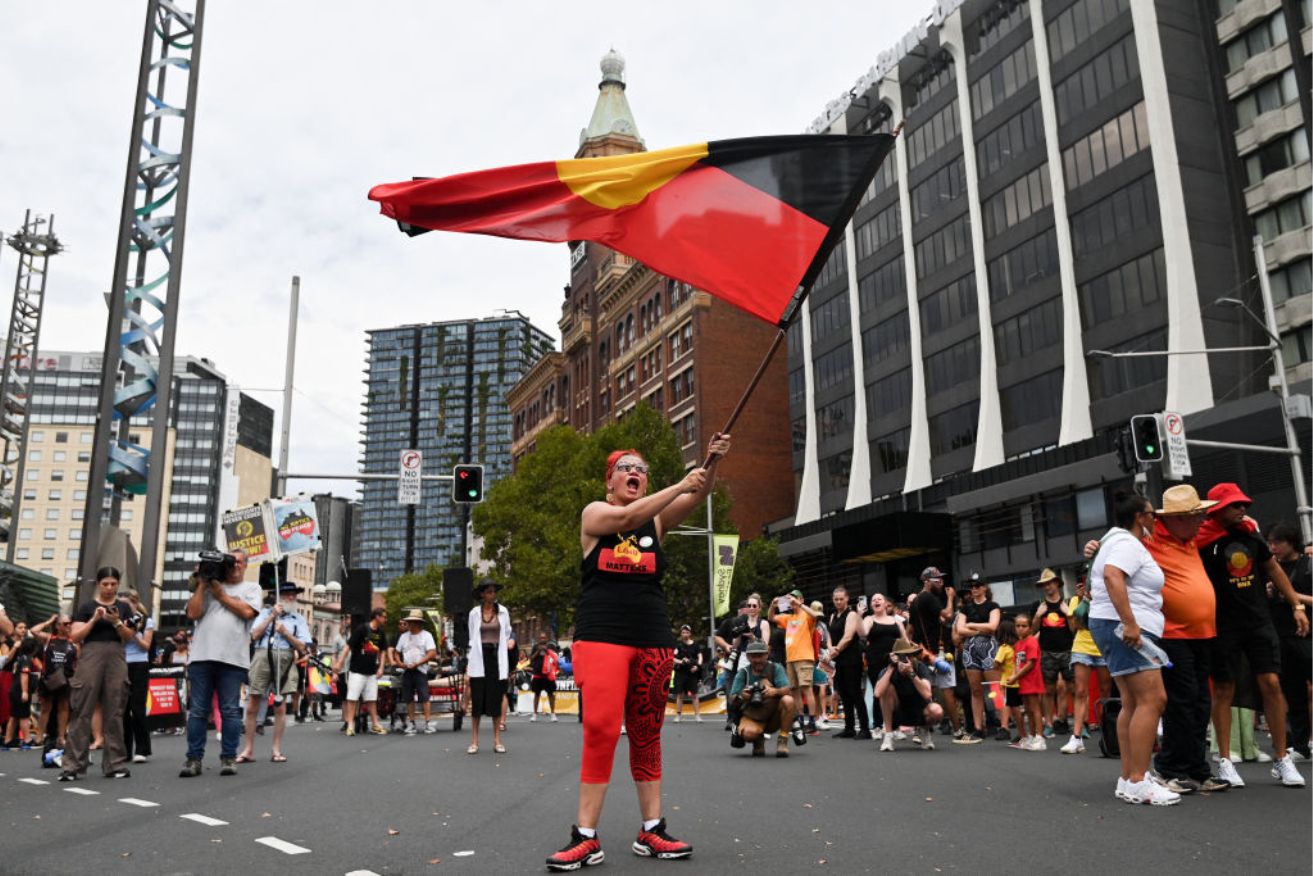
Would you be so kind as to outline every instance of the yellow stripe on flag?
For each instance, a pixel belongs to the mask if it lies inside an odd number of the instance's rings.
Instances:
[[[561,181],[578,197],[599,207],[614,209],[639,203],[650,194],[709,154],[706,142],[668,149],[622,155],[556,161],[557,173]]]

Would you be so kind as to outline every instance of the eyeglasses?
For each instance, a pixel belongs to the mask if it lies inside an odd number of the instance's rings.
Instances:
[[[744,607],[751,609],[759,608],[759,604],[755,603],[747,603]]]
[[[644,463],[639,463],[621,462],[616,465],[616,469],[623,473],[627,473],[632,472],[640,474],[647,474],[649,471],[649,466]]]

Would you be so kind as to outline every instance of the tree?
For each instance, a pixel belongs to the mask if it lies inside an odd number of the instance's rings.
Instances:
[[[442,607],[443,571],[437,564],[429,564],[424,571],[403,574],[392,581],[386,591],[385,602],[389,618],[386,629],[390,637],[395,638],[398,634],[401,619],[408,610],[416,608]]]

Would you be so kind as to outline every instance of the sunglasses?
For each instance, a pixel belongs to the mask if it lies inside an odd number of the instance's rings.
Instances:
[[[640,474],[647,474],[649,471],[649,466],[644,463],[639,463],[621,462],[616,465],[616,469],[623,473],[627,473],[632,472]]]

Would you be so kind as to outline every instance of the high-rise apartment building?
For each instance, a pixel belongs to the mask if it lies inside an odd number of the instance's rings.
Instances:
[[[768,324],[685,284],[659,274],[636,260],[598,244],[579,241],[570,244],[569,279],[561,315],[562,350],[540,359],[508,397],[514,421],[512,452],[517,459],[533,449],[537,433],[561,422],[588,433],[620,418],[642,400],[673,423],[688,467],[701,463],[711,435],[722,428],[777,332]],[[766,524],[790,513],[791,503],[788,449],[781,437],[788,430],[784,356],[777,354],[734,428],[734,450],[718,468],[718,478],[734,499],[732,514],[741,534],[754,538]],[[593,115],[581,135],[577,158],[625,154],[646,150],[625,95],[624,61],[613,49],[601,61],[602,78]]]
[[[424,473],[449,475],[454,465],[464,462],[484,464],[486,488],[511,471],[511,417],[505,396],[532,364],[553,347],[552,338],[518,313],[483,318],[369,330],[361,467],[365,473],[397,473],[402,449],[421,450]],[[423,570],[428,564],[455,565],[463,563],[466,507],[452,504],[450,488],[431,481],[423,485],[424,500],[418,505],[399,505],[396,481],[366,481],[363,485],[355,567],[371,570],[374,590],[385,590],[393,579],[409,571]]]
[[[151,458],[168,467],[161,525],[162,554],[150,577],[161,584],[156,598],[161,629],[173,629],[187,624],[182,610],[189,595],[186,583],[201,549],[217,545],[218,522],[223,509],[268,498],[271,482],[272,409],[229,387],[223,374],[207,359],[182,356],[175,358],[173,397],[175,402],[168,447]],[[68,581],[76,580],[88,481],[101,374],[101,356],[94,353],[48,352],[37,357],[19,527],[16,531],[16,563]],[[145,502],[129,493],[120,497],[120,525],[138,545]],[[149,448],[152,412],[131,430],[132,442]],[[108,487],[102,484],[106,521],[113,500]]]
[[[315,566],[313,582],[316,586],[325,585],[330,581],[343,582],[353,562],[353,545],[354,521],[360,510],[359,502],[329,494],[318,494],[313,496],[322,547],[315,554]]]
[[[802,582],[816,592],[840,582],[867,592],[907,593],[930,562],[987,575],[1001,603],[1034,599],[1029,584],[1044,565],[1075,573],[1083,541],[1107,527],[1110,492],[1131,480],[1115,464],[1114,435],[1133,413],[1181,412],[1191,438],[1284,446],[1283,426],[1262,353],[1200,353],[1267,342],[1261,328],[1214,302],[1226,296],[1259,301],[1250,239],[1256,226],[1269,239],[1268,260],[1308,313],[1306,257],[1309,251],[1308,87],[1286,88],[1292,51],[1307,72],[1307,4],[1246,0],[1217,8],[1190,0],[940,0],[932,14],[827,109],[811,130],[854,134],[905,126],[789,336],[789,386],[798,492],[795,516],[776,528]],[[1290,467],[1280,456],[1196,448],[1192,454],[1196,484],[1234,480],[1246,485],[1264,521],[1294,517]],[[1265,144],[1281,142],[1289,150],[1268,161]],[[1246,36],[1267,21],[1267,38]],[[1098,351],[1172,354],[1105,356]]]

